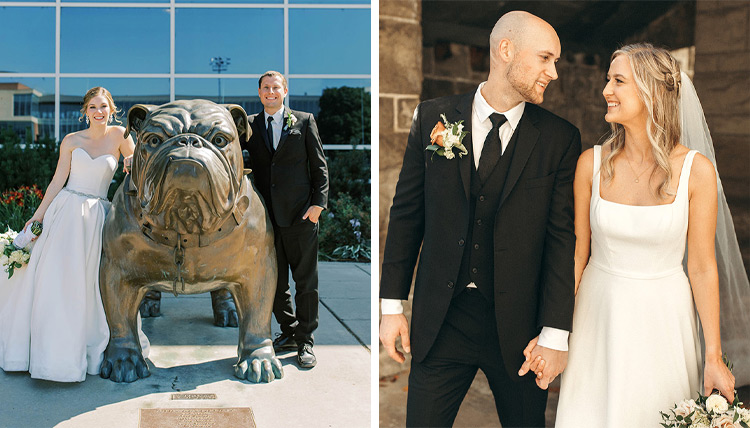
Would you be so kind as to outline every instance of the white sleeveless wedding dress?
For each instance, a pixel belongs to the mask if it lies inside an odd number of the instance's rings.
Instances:
[[[688,182],[695,150],[686,155],[680,175],[676,198],[672,204],[652,206],[631,206],[607,201],[600,197],[600,182],[601,146],[594,146],[594,170],[590,211],[591,237],[591,257],[583,274],[576,299],[573,328],[570,338],[568,366],[563,373],[556,422],[558,428],[606,427],[611,428],[658,427],[661,421],[660,412],[668,410],[683,399],[696,397],[701,385],[701,350],[691,287],[682,266],[688,225]]]
[[[79,382],[85,380],[86,373],[97,374],[109,339],[109,333],[99,289],[99,272],[102,228],[111,203],[105,198],[118,162],[114,155],[108,154],[92,159],[83,148],[75,148],[72,153],[70,172],[67,184],[53,200],[45,214],[42,233],[33,247],[28,266],[17,270],[9,281],[5,275],[0,276],[0,368],[6,371],[29,371],[32,378],[64,382]],[[148,341],[141,332],[140,337],[145,357],[148,352]]]

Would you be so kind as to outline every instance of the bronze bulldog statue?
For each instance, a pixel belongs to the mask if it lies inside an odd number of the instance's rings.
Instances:
[[[149,376],[149,369],[142,355],[136,327],[139,304],[149,289],[187,295],[227,289],[235,300],[239,324],[238,362],[235,366],[235,376],[255,382],[269,382],[284,375],[281,365],[274,352],[270,337],[272,308],[277,270],[272,226],[260,196],[244,173],[240,144],[240,138],[248,139],[251,133],[245,111],[238,105],[221,106],[207,100],[182,100],[159,106],[135,105],[129,111],[127,133],[138,133],[131,171],[117,191],[103,228],[103,250],[100,269],[100,288],[111,337],[100,370],[101,377],[118,382],[130,382]]]

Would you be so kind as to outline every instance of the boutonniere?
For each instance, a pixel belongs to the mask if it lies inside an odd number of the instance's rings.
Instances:
[[[297,119],[291,112],[287,111],[286,113],[286,117],[285,126],[283,130],[286,131],[291,127],[297,122]]]
[[[469,133],[463,130],[463,120],[453,123],[450,122],[446,119],[445,114],[441,114],[442,122],[439,120],[430,133],[431,145],[427,146],[425,150],[433,152],[433,156],[436,155],[443,156],[447,159],[452,159],[455,157],[454,148],[458,150],[459,158],[469,153],[462,143],[463,138]]]

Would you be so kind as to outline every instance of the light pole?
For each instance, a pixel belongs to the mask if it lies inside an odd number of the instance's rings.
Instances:
[[[212,57],[209,64],[212,68],[212,70],[216,72],[220,75],[222,71],[226,71],[230,63],[231,58],[216,57]],[[221,89],[221,79],[219,75],[218,82],[218,89],[219,103],[223,105],[223,97]]]

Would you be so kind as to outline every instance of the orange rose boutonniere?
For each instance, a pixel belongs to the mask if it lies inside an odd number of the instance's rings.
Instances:
[[[454,149],[457,149],[459,158],[469,153],[462,143],[463,138],[469,133],[463,130],[463,121],[452,123],[447,120],[444,114],[441,114],[442,121],[437,122],[430,134],[431,144],[424,150],[433,152],[433,156],[436,155],[443,156],[447,159],[453,159],[455,156]]]

